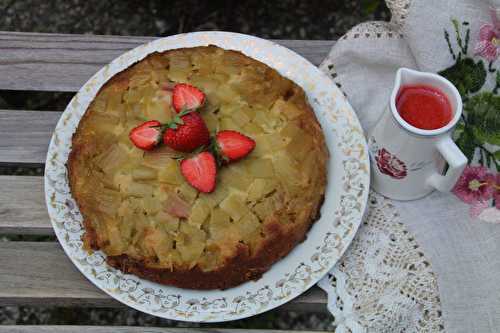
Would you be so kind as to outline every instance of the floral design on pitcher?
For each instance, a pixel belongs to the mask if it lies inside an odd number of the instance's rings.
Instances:
[[[399,180],[405,178],[409,173],[421,170],[432,164],[432,161],[420,161],[408,162],[406,163],[391,153],[385,148],[380,147],[373,136],[369,136],[368,142],[370,158],[372,165],[376,165],[380,172],[393,178]]]
[[[376,165],[380,172],[395,179],[402,179],[409,175],[408,173],[421,170],[432,164],[432,161],[416,161],[408,163],[404,162],[386,149],[380,147],[374,137],[370,136],[368,140],[368,144],[372,165]]]
[[[407,168],[404,162],[388,151],[384,147],[378,151],[375,157],[376,163],[377,161],[377,166],[380,172],[389,176],[396,179],[404,179],[407,175]]]

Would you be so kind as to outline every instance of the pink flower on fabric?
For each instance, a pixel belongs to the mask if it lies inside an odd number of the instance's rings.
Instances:
[[[476,167],[467,166],[454,187],[452,191],[456,196],[466,203],[471,204],[489,200],[492,196],[494,191],[494,187],[495,177],[489,173],[487,168],[483,166],[474,166]]]
[[[479,32],[479,40],[476,45],[474,50],[476,55],[480,55],[490,61],[495,61],[500,53],[500,22],[497,16],[497,10],[491,7],[490,12],[492,19],[492,23],[482,25]]]

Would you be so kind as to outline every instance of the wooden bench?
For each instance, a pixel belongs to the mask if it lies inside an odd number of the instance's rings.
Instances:
[[[154,38],[147,37],[94,36],[5,32],[0,32],[0,90],[11,90],[76,92],[96,71],[119,55]],[[96,288],[77,270],[66,256],[58,243],[54,241],[0,241],[0,306],[17,305],[45,306],[118,307],[123,306]],[[0,166],[44,166],[49,139],[62,111],[13,110],[0,110]],[[19,235],[52,235],[53,231],[46,210],[43,191],[43,177],[0,175],[0,234]],[[166,328],[111,327],[33,326],[0,326],[0,332],[86,332],[93,333],[116,332],[193,332],[195,329]],[[278,40],[277,42],[301,54],[317,66],[334,43],[330,41],[290,40]],[[317,311],[326,312],[326,294],[315,286],[302,296],[276,310]],[[210,328],[209,332],[242,332],[248,330],[226,329],[219,330]],[[257,330],[254,332],[277,332],[266,330]]]

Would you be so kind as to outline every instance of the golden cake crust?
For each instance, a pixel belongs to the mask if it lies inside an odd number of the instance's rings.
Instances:
[[[203,289],[224,289],[258,278],[306,237],[307,231],[318,217],[325,191],[328,154],[321,129],[302,89],[267,66],[240,53],[211,46],[174,50],[153,54],[110,79],[101,89],[81,120],[72,140],[72,148],[67,165],[71,190],[84,218],[84,245],[89,250],[103,250],[106,254],[108,263],[117,269],[157,282],[184,288]],[[127,132],[138,122],[151,119],[151,114],[142,114],[156,109],[148,107],[156,97],[143,97],[162,92],[162,86],[173,81],[193,84],[206,92],[208,101],[201,113],[211,130],[236,129],[257,140],[257,149],[243,161],[225,167],[219,172],[217,190],[211,194],[193,193],[178,176],[151,165],[147,158],[153,155],[139,151],[127,141]],[[189,218],[172,217],[170,209],[165,214],[165,206],[172,201],[172,195],[186,203],[190,210]],[[142,89],[141,83],[147,76],[151,82],[138,98],[135,90]],[[134,178],[139,169],[151,173],[151,179]],[[203,212],[200,222],[194,219]],[[123,154],[128,158],[112,158]]]

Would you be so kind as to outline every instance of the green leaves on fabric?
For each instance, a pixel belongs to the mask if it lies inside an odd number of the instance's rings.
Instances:
[[[467,94],[478,92],[485,83],[487,73],[482,60],[475,62],[470,58],[457,59],[459,60],[455,64],[439,73],[441,75],[445,77],[455,85],[463,99],[467,96]]]
[[[483,92],[474,96],[467,101],[464,106],[464,110],[467,115],[467,120],[468,124],[472,129],[475,137],[481,144],[486,143],[496,145],[500,145],[500,96],[496,96],[490,92]]]
[[[452,43],[450,39],[450,33],[445,29],[444,38],[451,56],[456,63],[438,73],[452,82],[457,88],[462,98],[464,105],[463,116],[454,133],[454,139],[456,143],[471,163],[476,155],[480,164],[487,167],[494,167],[499,171],[500,163],[500,150],[491,151],[491,147],[485,144],[500,146],[500,97],[498,93],[500,86],[500,71],[494,67],[491,61],[487,66],[482,59],[475,61],[472,57],[467,55],[470,38],[470,30],[468,21],[461,24],[453,18],[452,24],[456,42]],[[490,91],[481,91],[489,75],[495,75],[495,87]]]

